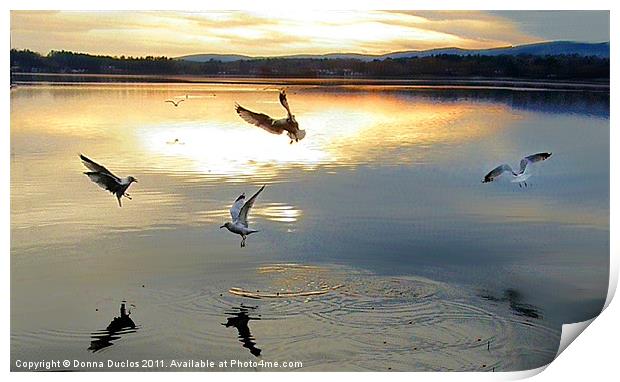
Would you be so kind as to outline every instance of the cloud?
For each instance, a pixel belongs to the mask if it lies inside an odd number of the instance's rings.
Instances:
[[[176,56],[195,53],[211,53],[261,55],[312,54],[342,52],[381,54],[399,50],[423,49],[452,46],[467,48],[483,48],[537,41],[539,37],[522,32],[518,24],[501,15],[477,11],[308,11],[298,12],[272,10],[265,12],[218,11],[210,12],[134,11],[11,11],[11,47],[22,49],[33,49],[45,54],[52,49],[65,49],[96,54],[129,55],[157,55]]]

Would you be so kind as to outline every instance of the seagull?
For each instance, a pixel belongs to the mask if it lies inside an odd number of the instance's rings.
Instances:
[[[514,178],[510,181],[514,183],[518,182],[520,188],[522,182],[527,187],[526,181],[532,174],[530,170],[532,164],[548,159],[553,153],[538,153],[524,157],[520,162],[520,168],[518,172],[516,172],[507,164],[503,164],[493,169],[486,175],[482,181],[482,183],[487,183],[493,181],[505,172],[510,172]]]
[[[106,168],[98,164],[80,153],[80,158],[85,166],[92,171],[83,173],[90,178],[91,182],[92,181],[102,188],[116,195],[118,201],[119,207],[122,207],[121,200],[123,196],[131,200],[131,196],[125,192],[133,182],[139,182],[132,175],[125,178],[120,178],[113,174]]]
[[[175,102],[174,100],[168,100],[164,101],[167,102],[171,103],[176,107],[178,107],[179,104],[185,100],[183,99],[181,99]]]
[[[306,133],[305,130],[300,130],[294,116],[291,112],[287,100],[285,91],[281,89],[279,96],[280,103],[287,111],[288,115],[286,118],[278,119],[274,119],[265,114],[253,112],[235,103],[235,109],[241,118],[247,122],[257,126],[273,134],[280,135],[283,131],[287,131],[287,135],[291,139],[290,143],[297,142],[305,137]]]
[[[165,143],[173,145],[174,144],[184,145],[184,142],[182,142],[177,138],[176,138],[172,141],[168,141]]]
[[[230,213],[232,218],[232,222],[227,222],[219,228],[226,228],[231,232],[242,236],[241,247],[245,247],[246,236],[259,231],[248,228],[248,214],[258,196],[264,189],[266,185],[263,185],[249,200],[245,201],[245,193],[242,193],[235,201],[230,210]]]

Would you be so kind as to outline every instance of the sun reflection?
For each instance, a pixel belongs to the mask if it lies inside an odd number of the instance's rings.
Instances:
[[[323,161],[329,161],[328,153],[313,148],[305,144],[289,145],[286,139],[266,134],[261,130],[243,126],[236,126],[232,124],[206,123],[208,124],[195,124],[156,126],[146,126],[138,132],[143,143],[149,151],[162,155],[190,161],[191,170],[202,173],[211,173],[215,175],[236,176],[249,176],[264,172],[269,172],[269,165],[281,165],[292,164],[313,166]],[[172,144],[167,143],[176,139],[185,144]],[[174,167],[180,162],[172,161],[167,163]]]
[[[502,124],[490,124],[494,120],[512,117],[505,106],[497,105],[470,105],[466,103],[451,103],[435,104],[432,100],[412,99],[383,92],[347,93],[326,94],[300,90],[296,91],[289,101],[300,124],[307,132],[307,138],[291,145],[285,137],[268,134],[246,123],[235,114],[231,105],[237,101],[252,109],[277,117],[284,112],[274,98],[275,92],[268,91],[260,92],[251,88],[244,92],[221,92],[217,98],[205,102],[199,98],[191,99],[177,111],[183,117],[181,121],[155,121],[143,125],[135,131],[137,141],[149,154],[157,154],[153,165],[161,170],[176,172],[195,172],[214,177],[221,177],[232,183],[241,177],[259,177],[272,180],[281,169],[295,166],[307,170],[314,170],[321,166],[352,166],[371,163],[388,164],[414,163],[418,159],[414,154],[404,158],[396,153],[407,145],[427,148],[436,143],[454,143],[479,137]],[[480,107],[485,108],[485,117],[480,117]],[[208,112],[200,108],[214,106]]]
[[[287,223],[293,223],[298,221],[302,214],[302,211],[292,206],[280,203],[272,203],[263,208],[255,208],[254,213],[258,216],[262,216],[266,218],[271,221]]]
[[[338,86],[319,92],[315,87],[289,86],[289,103],[301,127],[307,131],[306,139],[290,145],[287,137],[270,134],[243,121],[234,111],[235,101],[252,110],[278,118],[286,114],[277,100],[277,88],[263,90],[264,86],[236,84],[232,85],[215,84],[166,86],[141,84],[124,88],[102,84],[80,86],[79,93],[74,86],[56,86],[39,94],[39,102],[29,105],[29,114],[11,114],[12,124],[24,132],[37,133],[44,137],[91,136],[101,145],[101,151],[90,153],[101,160],[112,158],[117,170],[135,170],[136,163],[143,163],[147,172],[165,172],[173,175],[190,174],[236,182],[249,178],[256,181],[273,182],[282,170],[294,168],[310,171],[323,168],[333,171],[338,167],[353,167],[361,164],[396,165],[417,163],[425,158],[430,147],[437,144],[453,145],[480,138],[493,132],[515,117],[506,105],[463,102],[434,102],[432,97],[413,97],[410,92],[384,88],[362,87],[363,91]],[[163,103],[165,99],[187,97],[178,109]],[[34,122],[43,117],[55,119],[50,122],[58,128],[51,130]],[[73,105],[66,111],[55,107],[60,102]],[[402,150],[413,146],[420,150]]]

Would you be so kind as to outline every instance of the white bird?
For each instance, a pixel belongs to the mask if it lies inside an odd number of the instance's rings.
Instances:
[[[98,164],[80,153],[80,157],[84,165],[91,171],[89,172],[84,172],[90,179],[92,181],[105,190],[109,191],[117,197],[119,207],[122,207],[121,200],[123,196],[131,200],[131,196],[125,192],[133,182],[138,182],[138,180],[132,176],[129,176],[125,178],[119,178],[103,166]]]
[[[538,153],[524,157],[520,162],[520,167],[519,172],[515,172],[508,164],[503,164],[493,169],[486,175],[482,181],[484,183],[492,182],[493,181],[505,172],[509,172],[514,178],[510,181],[514,183],[519,183],[520,188],[522,183],[527,187],[526,180],[533,174],[530,170],[533,164],[548,159],[553,153]]]
[[[164,101],[167,102],[171,103],[176,107],[178,107],[179,104],[185,100],[183,99],[181,99],[175,102],[174,100],[168,100]]]
[[[230,213],[232,218],[232,222],[227,222],[219,228],[226,228],[231,232],[242,236],[241,247],[245,247],[246,236],[259,231],[248,228],[248,214],[258,196],[264,189],[266,185],[263,185],[249,200],[245,201],[245,193],[242,193],[235,201],[230,210]]]
[[[305,130],[299,129],[298,123],[295,119],[295,116],[291,113],[286,96],[285,90],[280,91],[279,99],[281,104],[287,111],[288,116],[286,118],[278,119],[274,119],[265,114],[253,112],[235,103],[235,109],[241,118],[247,122],[257,126],[273,134],[280,135],[283,131],[287,131],[287,135],[291,139],[290,143],[297,142],[305,137],[306,133]]]

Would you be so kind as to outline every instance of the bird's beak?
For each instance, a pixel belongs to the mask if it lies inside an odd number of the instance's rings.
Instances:
[[[138,183],[138,180],[136,179],[134,179],[134,182]]]
[[[223,225],[219,227],[220,229],[225,227],[225,225]]]

